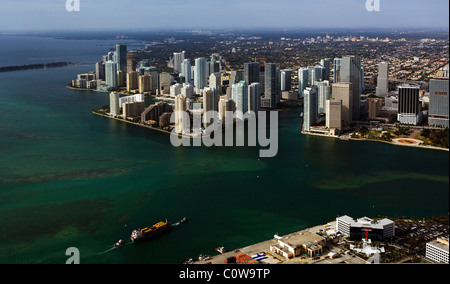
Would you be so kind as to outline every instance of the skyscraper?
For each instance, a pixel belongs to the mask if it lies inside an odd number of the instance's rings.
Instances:
[[[182,95],[178,95],[175,100],[175,132],[178,134],[184,134],[190,132],[190,128],[189,126],[190,122],[188,120],[189,117],[186,115],[187,107],[186,98],[181,96]]]
[[[352,120],[357,122],[360,118],[360,106],[361,84],[361,60],[359,56],[347,56],[342,58],[340,77],[340,82],[345,83],[352,83],[352,93],[353,91],[352,100]]]
[[[181,77],[182,75],[185,79],[186,84],[187,83],[191,83],[191,63],[189,59],[184,59],[184,60],[181,64]]]
[[[317,81],[321,81],[324,80],[324,76],[325,68],[322,66],[315,66],[314,68],[313,66],[313,71],[311,81],[312,84]]]
[[[449,128],[449,97],[448,93],[449,89],[449,77],[446,78],[435,78],[430,80],[430,85],[429,89],[430,93],[429,112],[428,111],[429,119],[429,125],[442,127]]]
[[[122,70],[123,74],[127,74],[127,45],[123,44],[118,44],[114,47],[116,47],[117,70]]]
[[[200,93],[200,90],[203,89],[208,86],[208,68],[207,61],[202,57],[203,58],[198,58],[195,60],[194,77],[194,84],[197,93]]]
[[[352,122],[352,117],[353,117],[352,113],[353,109],[353,97],[352,99],[353,93],[353,87],[351,83],[335,83],[333,84],[332,85],[332,98],[333,98],[342,102],[342,113],[341,117],[343,122],[348,125]]]
[[[328,58],[326,58],[321,60],[321,64],[324,68],[323,80],[330,80],[330,59]]]
[[[324,114],[325,112],[326,102],[330,97],[330,85],[328,80],[325,81],[317,82],[316,81],[314,85],[316,85],[318,89],[318,114]]]
[[[270,100],[270,105],[272,108],[276,107],[276,98],[278,90],[278,86],[277,73],[277,68],[275,64],[273,63],[267,63],[265,66],[265,89],[264,96],[265,98]]]
[[[215,111],[217,115],[218,107],[218,103],[217,94],[214,88],[204,88],[203,91],[203,110],[204,126],[205,128],[212,124],[211,119],[212,121],[213,117],[211,111]]]
[[[381,62],[378,66],[379,73],[378,74],[377,82],[376,95],[379,97],[387,97],[389,91],[388,86],[389,68],[389,64],[386,62]]]
[[[255,82],[248,86],[248,111],[251,112],[255,113],[253,114],[258,115],[258,111],[260,110],[261,101],[260,103],[261,93],[261,88],[260,83]]]
[[[137,72],[135,71],[132,72],[127,74],[127,81],[126,79],[127,87],[127,91],[129,92],[133,90],[139,89],[139,76]]]
[[[333,64],[334,78],[333,82],[336,83],[340,82],[340,75],[342,59],[340,58],[334,58]]]
[[[244,81],[249,85],[255,82],[258,82],[259,84],[260,76],[260,63],[258,62],[253,62],[249,63],[244,63]]]
[[[181,73],[182,69],[181,68],[181,64],[184,62],[185,58],[185,51],[177,53],[173,53],[174,68],[173,68],[175,73]]]
[[[117,87],[117,66],[115,62],[113,61],[107,61],[105,64],[105,70],[106,84],[111,90],[115,90]]]
[[[235,102],[231,99],[225,98],[227,99],[223,98],[219,100],[219,117],[222,122],[222,124],[224,124],[226,128],[234,126],[233,125],[233,116],[235,109],[236,111],[236,106]]]
[[[116,117],[119,115],[120,115],[119,94],[115,92],[111,92],[110,95],[110,115]]]
[[[419,121],[420,106],[419,103],[419,90],[420,92],[419,86],[415,85],[402,85],[398,87],[398,120],[400,123],[416,125]]]
[[[309,68],[300,68],[298,71],[299,90],[299,94],[303,97],[303,91],[308,87],[309,81]]]
[[[304,92],[304,113],[303,130],[306,132],[310,132],[311,128],[311,126],[315,124],[317,119],[317,98],[318,100],[317,91],[317,87],[313,86],[314,87],[307,87]]]
[[[236,106],[236,117],[242,120],[244,119],[244,115],[248,110],[248,84],[244,81],[242,81],[238,83],[233,85],[232,90],[232,100],[235,102]]]
[[[341,129],[342,127],[342,117],[341,119],[342,111],[342,101],[337,99],[327,99],[325,108],[326,110],[326,127],[329,129]]]
[[[288,69],[281,71],[281,91],[290,91],[291,89],[291,84],[292,86],[291,80],[292,74],[292,70]]]

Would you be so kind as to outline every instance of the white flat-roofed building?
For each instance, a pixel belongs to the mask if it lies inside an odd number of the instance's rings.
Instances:
[[[437,239],[426,244],[426,250],[425,257],[430,260],[437,263],[449,263],[449,241],[448,237],[444,238],[437,238]]]
[[[352,239],[359,239],[366,238],[372,239],[378,241],[382,241],[388,238],[392,238],[395,234],[395,222],[391,220],[387,219],[383,219],[378,221],[375,221],[367,217],[360,218],[356,220],[346,215],[336,218],[336,230],[346,236],[348,236]]]

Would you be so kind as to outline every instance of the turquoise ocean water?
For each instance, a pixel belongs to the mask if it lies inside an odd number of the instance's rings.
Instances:
[[[271,238],[274,233],[284,234],[330,221],[343,214],[355,217],[404,216],[422,217],[449,214],[449,154],[445,152],[394,146],[382,143],[345,141],[300,135],[300,108],[279,113],[279,152],[275,158],[261,160],[255,147],[210,148],[204,147],[176,148],[171,145],[168,135],[96,116],[91,113],[92,109],[109,103],[108,94],[68,90],[65,85],[79,73],[94,70],[91,64],[62,68],[0,73],[0,263],[66,263],[66,248],[75,247],[79,249],[82,263],[180,263],[201,253],[213,254],[216,246],[223,246],[233,249]],[[34,38],[30,48],[14,50],[14,42],[27,43],[30,38],[0,36],[0,66],[27,64],[33,56],[33,50],[50,50],[38,57],[57,57],[63,59],[50,61],[96,61],[111,48],[114,42],[96,41],[70,41]],[[190,221],[151,241],[111,250],[112,245],[120,238],[127,240],[132,230],[167,219],[176,222],[186,215]]]

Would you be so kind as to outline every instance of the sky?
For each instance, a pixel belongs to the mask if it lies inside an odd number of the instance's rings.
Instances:
[[[449,0],[259,0],[71,0],[67,1],[80,1],[80,11],[68,12],[66,8],[66,0],[0,0],[0,32],[46,30],[83,30],[146,29],[247,28],[433,28],[449,28]],[[366,8],[366,1],[380,1],[380,11],[369,12]]]

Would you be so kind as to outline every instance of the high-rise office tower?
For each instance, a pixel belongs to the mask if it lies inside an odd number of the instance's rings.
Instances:
[[[250,111],[254,113],[257,116],[260,109],[261,101],[260,103],[261,95],[261,88],[260,83],[255,82],[248,86],[248,109],[249,113]]]
[[[400,123],[416,125],[419,121],[420,106],[419,99],[419,90],[420,92],[419,86],[415,85],[402,85],[398,87],[398,120]]]
[[[260,78],[260,63],[258,62],[252,62],[250,63],[244,63],[244,81],[246,81],[248,86],[249,85],[253,83],[256,82],[260,83],[259,82]]]
[[[430,84],[429,88],[430,98],[428,116],[429,114],[429,125],[442,127],[449,128],[449,97],[448,93],[449,89],[449,78],[439,77],[430,80]]]
[[[376,95],[379,97],[387,97],[389,91],[388,87],[389,79],[389,64],[386,62],[381,62],[378,66],[378,71],[379,69],[377,81]]]
[[[285,70],[281,70],[281,91],[290,91],[291,89],[291,84],[292,86],[291,80],[292,74],[292,70],[287,69]]]
[[[341,117],[343,122],[348,125],[352,122],[352,117],[353,117],[352,113],[353,109],[353,87],[351,83],[336,83],[332,84],[332,98],[339,100],[342,102],[342,113]]]
[[[219,61],[211,60],[212,61],[208,62],[208,67],[209,75],[213,73],[216,73],[220,72],[220,63]]]
[[[361,63],[361,76],[360,74],[361,80],[361,93],[364,93],[365,91],[365,67],[363,63]]]
[[[342,58],[340,77],[340,82],[345,83],[352,83],[353,92],[352,101],[353,99],[352,106],[352,120],[357,122],[360,118],[360,112],[361,78],[361,60],[359,56],[347,56]]]
[[[328,80],[324,80],[326,81],[317,82],[317,80],[314,85],[316,85],[318,89],[318,114],[324,114],[325,112],[326,102],[330,97],[330,85]]]
[[[211,73],[209,77],[209,87],[215,89],[216,93],[220,95],[221,93],[221,73],[219,72],[215,72],[217,73]]]
[[[97,62],[96,65],[96,79],[99,80],[105,80],[105,64],[102,59],[101,61]]]
[[[317,98],[318,100],[317,87],[315,86],[311,87],[307,87],[304,92],[304,114],[303,129],[305,132],[309,132],[311,128],[311,126],[315,124],[317,119]]]
[[[117,87],[117,66],[115,62],[113,61],[107,61],[105,64],[105,70],[106,84],[111,90],[115,90]]]
[[[124,87],[125,85],[124,79],[125,79],[124,75],[122,71],[123,70],[117,70],[117,87]]]
[[[314,68],[313,66],[313,71],[311,80],[311,84],[315,84],[313,83],[317,81],[322,81],[324,77],[325,68],[322,66],[315,66]]]
[[[182,95],[178,95],[175,100],[175,132],[178,134],[184,134],[190,132],[190,130],[188,118],[186,115],[187,107],[187,103],[186,98],[181,96]]]
[[[203,58],[198,58],[195,60],[194,77],[194,85],[197,93],[200,93],[200,90],[204,89],[208,84],[208,68],[207,61],[202,57]]]
[[[300,68],[298,71],[299,90],[299,94],[303,97],[303,91],[308,87],[309,81],[309,68]]]
[[[181,73],[182,69],[181,68],[181,64],[184,62],[185,58],[185,51],[177,53],[173,53],[173,56],[174,68],[173,68],[175,73]]]
[[[342,59],[340,58],[334,58],[333,64],[334,78],[333,82],[336,83],[340,82],[340,75]]]
[[[326,128],[331,129],[341,129],[342,127],[342,120],[341,116],[342,114],[342,101],[340,100],[331,98],[326,101],[326,108],[325,106],[326,112]]]
[[[230,72],[230,76],[229,85],[232,86],[232,85],[244,80],[244,72],[243,70],[240,70],[236,71],[232,71]]]
[[[119,94],[115,92],[111,92],[110,95],[110,115],[116,117],[119,115],[120,115]]]
[[[123,74],[127,74],[127,45],[123,44],[118,44],[114,47],[116,47],[116,54],[117,70],[122,70]]]
[[[244,115],[248,110],[248,84],[244,81],[242,81],[238,83],[233,85],[232,90],[232,100],[235,102],[236,106],[236,117],[242,120],[244,119]]]
[[[321,64],[324,68],[323,80],[330,80],[330,58],[326,58],[321,60]]]
[[[273,63],[267,63],[265,66],[265,89],[264,96],[265,98],[270,100],[270,105],[272,108],[276,107],[276,99],[278,90],[277,69],[276,65]]]
[[[185,79],[186,84],[187,83],[191,83],[191,63],[189,59],[184,59],[184,60],[181,65],[181,77],[182,75]]]

